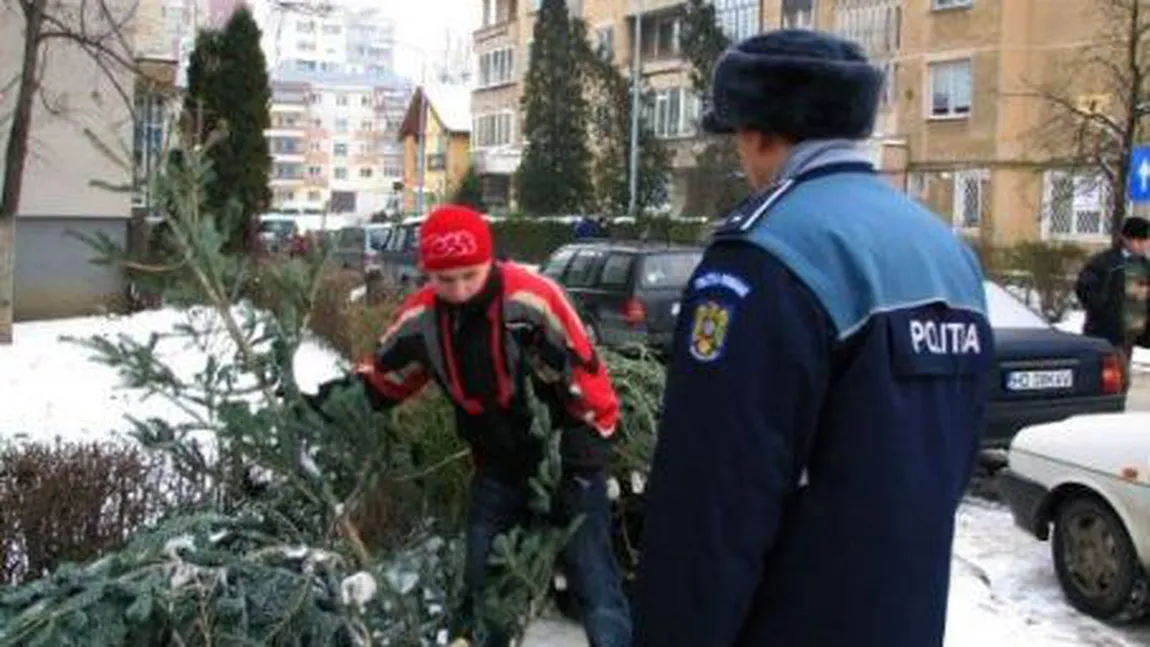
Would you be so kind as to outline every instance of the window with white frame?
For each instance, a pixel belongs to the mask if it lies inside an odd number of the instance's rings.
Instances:
[[[333,155],[339,157],[343,157],[348,155],[348,144],[345,142],[337,142],[333,144]]]
[[[680,53],[680,33],[681,25],[677,12],[642,18],[641,28],[640,55],[642,61],[653,61],[677,58]]]
[[[814,27],[815,0],[783,0],[782,5],[782,13],[781,26],[784,28],[804,28],[808,29]]]
[[[935,10],[939,10],[959,8],[964,8],[973,6],[973,0],[931,0],[931,7]]]
[[[477,116],[474,120],[472,132],[473,145],[476,149],[509,145],[512,139],[512,130],[515,122],[514,113],[510,111]]]
[[[900,0],[837,0],[835,8],[835,32],[859,43],[871,54],[897,51],[900,47],[901,15]]]
[[[480,54],[479,59],[479,84],[481,88],[504,84],[512,82],[514,73],[514,50],[510,48],[504,48]]]
[[[929,116],[934,118],[961,117],[970,115],[972,100],[972,66],[969,58],[959,60],[941,61],[929,64],[930,99]]]
[[[1109,187],[1101,176],[1092,173],[1051,170],[1044,174],[1043,231],[1045,236],[1053,238],[1108,238],[1111,233],[1111,222],[1108,216],[1111,204]]]
[[[655,91],[651,96],[644,110],[648,126],[656,137],[666,139],[693,135],[699,109],[699,103],[695,94],[685,88],[672,88]]]
[[[333,172],[334,179],[341,180],[346,180],[348,176],[347,168],[343,167],[336,167]]]
[[[985,170],[965,170],[956,172],[954,176],[953,193],[954,197],[953,224],[956,229],[978,229],[982,223],[982,216],[986,209],[989,192],[989,172]]]
[[[882,93],[880,97],[880,105],[883,107],[889,107],[894,106],[897,102],[897,86],[899,67],[898,63],[893,61],[884,61],[879,64],[883,73],[883,86]]]
[[[758,0],[711,0],[715,10],[716,22],[732,42],[737,42],[745,39],[760,32],[760,10]]]

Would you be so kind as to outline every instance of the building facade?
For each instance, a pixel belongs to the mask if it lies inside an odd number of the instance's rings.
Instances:
[[[398,134],[410,89],[398,78],[383,79],[345,74],[281,72],[273,83],[272,127],[266,132],[273,161],[270,183],[273,195],[273,210],[284,212],[368,215],[384,210],[394,210],[397,198],[396,183],[403,181],[403,151]]]
[[[399,132],[404,151],[403,206],[405,213],[419,213],[434,205],[448,200],[459,187],[472,162],[470,154],[471,128],[470,92],[466,86],[429,85],[417,88],[409,104]]]

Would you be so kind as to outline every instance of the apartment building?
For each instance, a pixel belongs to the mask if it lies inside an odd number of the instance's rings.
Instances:
[[[1111,201],[1098,177],[1059,167],[1076,133],[1052,130],[1057,122],[1052,104],[1033,95],[1051,85],[1061,88],[1063,99],[1104,107],[1115,99],[1091,86],[1091,81],[1074,74],[1077,56],[1104,37],[1097,4],[1084,0],[773,0],[764,4],[764,25],[806,27],[835,31],[860,42],[887,72],[888,80],[872,147],[876,162],[893,182],[927,205],[963,235],[998,244],[1037,239],[1103,244],[1109,237],[1107,213]]]
[[[301,213],[324,212],[365,215],[393,207],[397,197],[394,184],[403,180],[403,151],[397,135],[410,91],[405,82],[394,77],[384,80],[371,77],[334,73],[298,73],[281,71],[274,82],[271,111],[272,127],[266,132],[273,161],[270,183],[273,195],[273,210]]]
[[[385,79],[394,74],[396,31],[394,21],[377,8],[357,8],[345,2],[321,2],[317,1],[264,4],[256,16],[264,33],[263,46],[271,69],[300,73],[339,73]]]
[[[687,170],[693,166],[697,151],[696,131],[700,102],[690,85],[688,64],[682,58],[679,46],[681,0],[576,0],[568,4],[571,12],[585,21],[594,47],[629,75],[634,66],[634,36],[636,20],[639,25],[639,67],[650,98],[645,111],[656,136],[666,141],[672,153],[671,209],[683,203]],[[509,206],[512,199],[511,178],[520,163],[524,144],[524,116],[520,107],[538,0],[482,0],[481,25],[474,35],[474,50],[478,61],[477,86],[472,96],[472,155],[483,182],[485,199],[492,206]],[[760,0],[715,0],[719,23],[733,39],[744,38],[761,30]]]

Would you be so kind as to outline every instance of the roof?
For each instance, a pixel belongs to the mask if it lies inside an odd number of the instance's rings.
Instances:
[[[415,134],[419,131],[418,116],[420,103],[425,95],[435,116],[439,121],[443,129],[450,133],[461,134],[469,133],[471,129],[471,89],[463,85],[429,85],[417,87],[410,101],[399,133],[401,138]]]

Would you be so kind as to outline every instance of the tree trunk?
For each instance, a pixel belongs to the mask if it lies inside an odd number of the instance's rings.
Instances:
[[[11,344],[13,340],[15,245],[15,224],[20,202],[23,177],[32,122],[34,94],[37,90],[37,57],[43,25],[46,0],[32,0],[21,4],[25,19],[24,47],[20,82],[5,155],[3,190],[0,200],[0,344]]]

